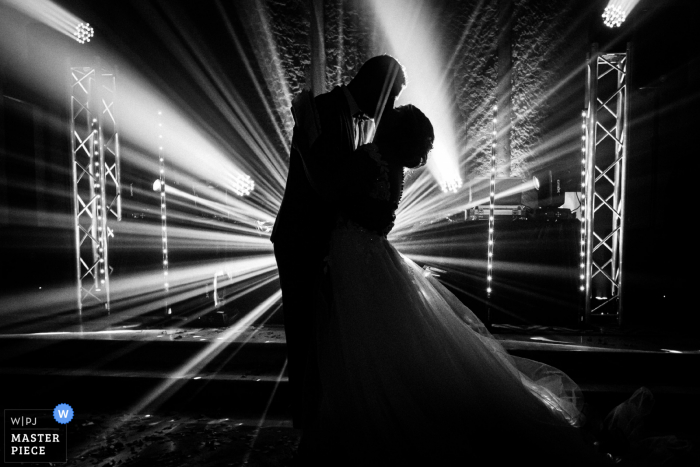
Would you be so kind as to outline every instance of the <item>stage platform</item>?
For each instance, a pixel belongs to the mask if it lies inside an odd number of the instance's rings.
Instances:
[[[175,394],[163,406],[190,407],[194,410],[220,410],[232,416],[256,416],[264,406],[271,417],[282,419],[288,416],[286,398],[286,352],[283,326],[272,325],[250,327],[240,331],[230,328],[133,329],[126,327],[94,331],[67,330],[60,332],[47,332],[0,335],[0,372],[5,380],[12,381],[13,400],[28,402],[42,397],[48,386],[53,397],[79,402],[91,410],[108,408],[127,409],[137,406],[144,396],[162,384]],[[625,399],[640,386],[647,386],[655,395],[659,404],[667,404],[670,411],[683,408],[683,413],[673,414],[682,423],[686,417],[696,421],[699,407],[700,384],[694,374],[700,366],[700,343],[693,339],[659,335],[597,333],[575,334],[549,329],[522,329],[505,328],[495,335],[511,354],[550,364],[562,370],[579,383],[587,399],[606,408]],[[166,398],[156,394],[156,403]],[[142,409],[157,408],[147,404]]]
[[[260,325],[248,327],[138,329],[131,324],[101,330],[94,324],[60,331],[0,335],[0,371],[6,408],[55,406],[59,401],[71,404],[76,412],[75,437],[81,440],[71,452],[76,458],[68,465],[91,465],[96,460],[124,460],[147,457],[161,463],[171,455],[166,447],[186,451],[202,465],[225,465],[203,455],[199,447],[226,445],[235,458],[260,459],[260,465],[285,465],[299,437],[292,428],[289,413],[285,334],[281,325]],[[672,434],[697,445],[700,439],[697,421],[700,411],[700,384],[694,374],[700,366],[700,343],[694,338],[639,331],[600,330],[582,333],[571,329],[495,327],[496,336],[511,354],[540,361],[559,367],[579,383],[583,391],[590,425],[595,426],[614,407],[627,399],[638,387],[645,386],[654,393],[656,404],[647,422],[659,434]],[[254,452],[245,447],[257,442]],[[197,446],[185,439],[197,440]]]

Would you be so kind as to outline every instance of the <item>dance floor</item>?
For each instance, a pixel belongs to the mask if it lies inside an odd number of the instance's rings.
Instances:
[[[241,329],[230,327],[153,327],[129,324],[104,328],[104,320],[66,327],[61,332],[30,332],[0,335],[0,372],[3,380],[14,382],[4,391],[15,406],[53,406],[60,401],[73,405],[76,420],[69,424],[69,465],[287,465],[299,436],[292,428],[289,418],[284,329],[274,319],[263,325],[257,324]],[[494,333],[512,354],[545,362],[564,370],[581,385],[585,397],[590,427],[596,427],[610,410],[628,398],[641,385],[651,389],[656,403],[646,425],[659,435],[674,435],[691,443],[696,460],[700,431],[695,422],[700,412],[700,384],[689,369],[700,367],[700,342],[693,338],[660,333],[652,329],[579,331],[560,328],[494,326]]]

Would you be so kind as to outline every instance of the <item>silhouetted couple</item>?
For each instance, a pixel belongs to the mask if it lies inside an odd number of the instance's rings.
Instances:
[[[423,276],[421,268],[398,252],[387,240],[402,195],[404,170],[425,165],[435,137],[431,123],[419,109],[411,105],[394,108],[395,101],[407,83],[403,66],[387,54],[369,59],[348,85],[314,97],[306,90],[292,102],[295,124],[286,189],[272,236],[282,290],[294,427],[303,430],[298,456],[301,465],[472,465],[535,462],[539,465],[593,466],[601,461],[583,441],[577,428],[581,398],[577,387],[564,373],[543,364],[510,356],[469,309],[435,279]]]

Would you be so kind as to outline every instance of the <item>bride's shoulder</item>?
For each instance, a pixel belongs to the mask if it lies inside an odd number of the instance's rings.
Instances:
[[[381,154],[378,146],[374,143],[368,143],[358,147],[358,151],[373,161],[378,165],[385,165],[386,163],[385,157]]]
[[[389,158],[381,152],[379,147],[373,143],[368,143],[357,148],[363,165],[367,166],[367,170],[382,178],[386,177],[388,175],[391,166]]]
[[[400,160],[398,160],[394,152],[385,147],[381,147],[374,143],[370,143],[358,147],[357,151],[363,153],[366,157],[374,162],[378,166],[389,168],[403,168]]]

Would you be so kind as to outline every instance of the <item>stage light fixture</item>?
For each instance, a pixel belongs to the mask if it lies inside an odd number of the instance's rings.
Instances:
[[[565,201],[565,194],[562,185],[562,177],[558,174],[549,169],[543,169],[535,172],[532,182],[535,189],[538,202],[537,203],[538,207],[543,208],[557,208],[563,205]]]
[[[94,37],[94,29],[87,23],[81,23],[77,25],[75,30],[73,34],[76,40],[81,44],[83,44],[90,41],[91,38]]]
[[[453,179],[441,182],[441,188],[443,192],[451,192],[455,193],[459,191],[463,184],[462,178],[458,177],[453,178]]]
[[[234,176],[234,180],[232,190],[235,193],[240,196],[246,196],[250,194],[254,189],[255,185],[253,181],[250,176],[243,174],[238,174]]]
[[[615,27],[619,27],[624,21],[626,17],[626,13],[620,6],[616,5],[608,5],[605,9],[602,15],[605,25],[611,28]]]

